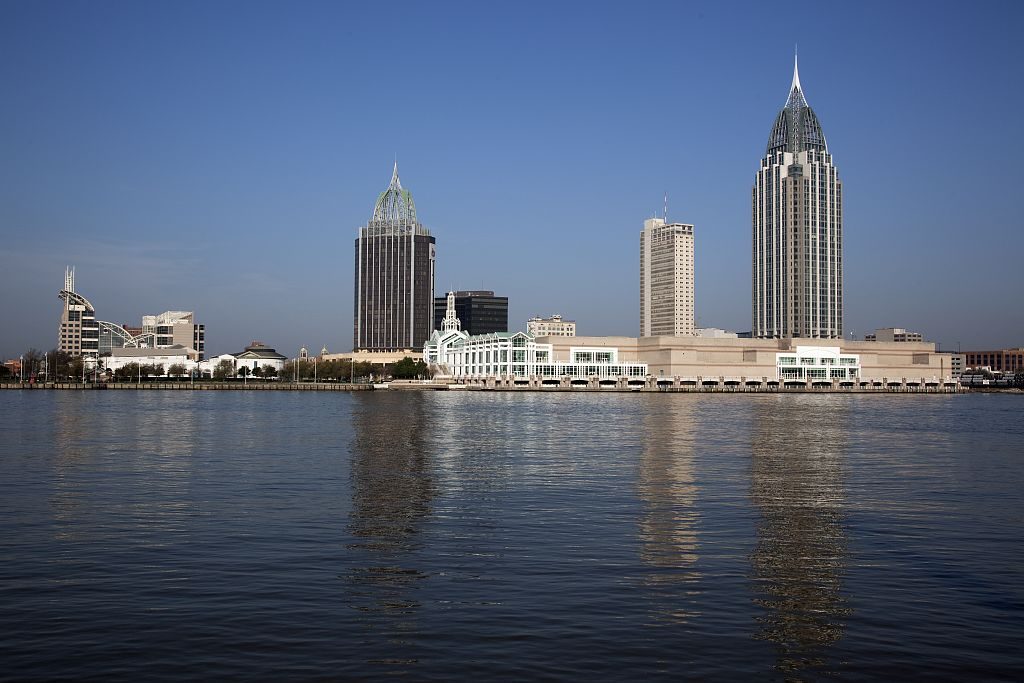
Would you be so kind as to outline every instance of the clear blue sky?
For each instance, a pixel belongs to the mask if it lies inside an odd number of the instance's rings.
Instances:
[[[1024,186],[1024,45],[1024,2],[948,3],[662,3],[0,2],[0,307],[0,356],[56,345],[64,264],[77,265],[77,288],[95,304],[101,319],[138,324],[140,315],[192,309],[206,326],[209,353],[233,352],[257,338],[292,356],[300,345],[339,351],[351,348],[353,240],[389,179],[394,158],[438,247],[437,290],[489,288],[510,298],[510,326],[518,330],[530,315],[560,313],[577,321],[580,334],[638,334],[638,231],[669,193],[669,218],[696,224],[697,323],[737,330],[750,329],[750,189],[771,125],[789,90],[794,42],[799,44],[802,84],[821,121],[844,185],[846,330],[859,335],[881,326],[911,327],[947,348],[1024,345],[1024,220],[1019,205]]]

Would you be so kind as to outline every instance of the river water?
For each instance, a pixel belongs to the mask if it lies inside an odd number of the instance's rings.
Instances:
[[[1024,668],[1024,397],[1004,395],[710,395],[435,392],[6,392],[0,402],[0,679],[374,679],[399,675],[408,680],[1022,680]]]

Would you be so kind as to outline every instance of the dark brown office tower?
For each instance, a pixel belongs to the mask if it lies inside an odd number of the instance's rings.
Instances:
[[[455,312],[461,324],[461,329],[471,335],[479,335],[497,332],[508,332],[508,298],[496,296],[492,290],[475,290],[473,291],[455,291]],[[434,320],[433,329],[441,331],[448,297],[435,297]]]
[[[412,194],[401,186],[396,163],[390,185],[378,198],[372,218],[367,226],[360,228],[355,244],[355,282],[354,351],[419,351],[431,333],[434,316],[435,238],[418,222]]]

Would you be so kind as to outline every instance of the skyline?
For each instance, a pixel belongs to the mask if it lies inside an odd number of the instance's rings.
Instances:
[[[387,11],[306,3],[302,14],[256,3],[237,16],[226,6],[104,4],[17,6],[0,32],[0,72],[10,87],[12,105],[0,114],[5,153],[0,162],[0,229],[6,256],[0,278],[5,313],[0,356],[54,347],[61,313],[57,294],[64,265],[77,266],[79,288],[97,307],[97,317],[121,324],[158,310],[193,310],[206,327],[209,354],[235,351],[257,338],[291,356],[300,347],[348,350],[352,317],[352,241],[371,215],[396,155],[424,225],[437,239],[437,291],[484,288],[509,298],[509,328],[523,329],[528,316],[558,313],[577,321],[581,335],[635,334],[639,323],[637,234],[669,192],[668,220],[695,224],[697,324],[744,331],[750,326],[750,190],[765,143],[792,76],[792,41],[760,37],[793,29],[770,9],[745,4],[741,23],[729,9],[643,8],[634,12],[598,5],[582,16],[570,8],[407,7],[389,25],[388,43],[409,51],[381,49],[368,32]],[[961,15],[955,5],[887,8],[884,28],[871,17],[883,4],[826,9],[801,23],[801,80],[842,165],[844,208],[845,332],[858,338],[880,326],[918,330],[944,348],[1001,348],[1024,343],[1024,319],[1015,308],[1024,277],[1012,264],[1024,246],[1013,194],[1024,178],[1019,162],[1024,141],[1006,122],[1023,102],[1024,50],[1013,37],[1017,5],[994,3]]]

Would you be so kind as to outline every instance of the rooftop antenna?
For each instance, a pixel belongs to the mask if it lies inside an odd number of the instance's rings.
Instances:
[[[667,189],[664,194],[664,208],[663,219],[667,224],[667,218],[668,198]]]

